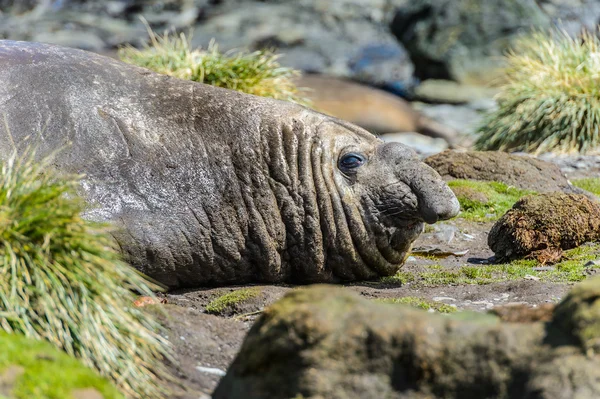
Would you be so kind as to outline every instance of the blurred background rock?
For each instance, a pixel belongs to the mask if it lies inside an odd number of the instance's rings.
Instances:
[[[0,0],[0,38],[52,43],[110,54],[124,44],[140,45],[148,40],[147,30],[139,17],[143,16],[154,31],[161,33],[168,29],[193,30],[192,45],[206,48],[213,37],[222,51],[244,48],[250,50],[269,48],[283,54],[281,64],[309,73],[317,73],[366,84],[418,102],[414,104],[423,114],[454,129],[468,137],[480,120],[481,113],[494,107],[494,85],[498,83],[503,60],[501,56],[518,36],[535,29],[545,29],[558,25],[574,35],[586,28],[594,30],[600,18],[600,0],[264,0],[260,1],[244,0]],[[439,140],[431,139],[431,152],[439,151]]]

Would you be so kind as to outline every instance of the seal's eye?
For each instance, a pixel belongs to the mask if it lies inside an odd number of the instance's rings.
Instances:
[[[362,154],[354,153],[349,153],[342,156],[339,160],[339,168],[343,171],[350,171],[361,166],[365,163],[366,159]]]

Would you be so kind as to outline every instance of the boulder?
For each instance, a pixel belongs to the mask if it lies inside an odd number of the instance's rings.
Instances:
[[[547,328],[543,322],[523,323],[503,323],[487,314],[469,318],[432,314],[400,305],[374,303],[341,287],[317,286],[293,291],[266,310],[250,331],[237,357],[213,394],[214,399],[241,397],[248,398],[390,398],[422,399],[435,397],[442,398],[597,398],[600,394],[600,359],[577,339],[583,333],[587,342],[596,342],[600,334],[596,326],[600,317],[596,308],[600,305],[600,280],[596,279],[572,292],[576,299],[564,301],[587,315],[588,323],[572,323],[564,328]],[[557,310],[551,323],[559,323],[560,314]]]
[[[501,64],[497,60],[520,34],[527,32],[532,27],[542,29],[550,26],[550,18],[541,10],[535,0],[416,0],[403,7],[399,8],[390,26],[391,30],[407,50],[415,66],[415,72],[418,78],[423,79],[431,78],[456,80],[463,83],[472,84],[489,83],[499,76]]]
[[[550,263],[560,260],[563,250],[574,248],[586,242],[600,240],[600,204],[583,195],[575,194],[566,194],[556,192],[537,195],[529,195],[516,202],[514,206],[493,225],[488,237],[488,244],[498,260],[507,260],[525,257],[533,257],[544,263]]]
[[[558,166],[532,157],[516,155],[498,151],[474,151],[462,152],[450,150],[426,158],[424,162],[433,168],[446,180],[464,179],[482,181],[496,181],[523,189],[535,191],[541,193],[560,191],[568,193],[584,193],[584,191],[572,185],[562,173]]]

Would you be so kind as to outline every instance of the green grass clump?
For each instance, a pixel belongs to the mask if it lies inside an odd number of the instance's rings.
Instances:
[[[479,130],[480,135],[475,145],[479,150],[524,151],[533,153],[552,152],[565,153],[594,151],[600,148],[600,74],[600,39],[594,33],[585,33],[580,37],[573,38],[561,31],[553,31],[548,33],[538,32],[522,39],[507,56],[506,82],[497,98],[499,107],[487,117]]]
[[[447,183],[449,187],[457,193],[457,198],[461,206],[461,213],[459,217],[469,220],[476,221],[488,221],[495,220],[499,218],[515,204],[522,196],[534,193],[533,191],[525,190],[521,189],[498,182],[484,182],[468,180],[454,180]],[[461,190],[464,188],[478,192],[484,195],[488,201],[479,201],[471,197],[461,195]]]
[[[80,215],[85,203],[75,193],[78,177],[60,176],[52,170],[50,159],[34,162],[31,153],[22,157],[12,156],[3,164],[0,174],[0,330],[50,342],[110,379],[128,396],[139,398],[158,398],[164,396],[162,378],[169,379],[168,374],[161,360],[169,354],[168,343],[159,333],[160,326],[151,316],[134,307],[135,292],[151,296],[153,286],[140,274],[121,260],[105,227],[83,221]]]
[[[216,314],[220,314],[238,304],[242,303],[247,300],[252,299],[258,296],[262,292],[258,289],[254,288],[245,288],[230,292],[219,297],[213,300],[207,305],[205,309],[207,313]]]
[[[219,52],[217,45],[212,41],[207,50],[192,49],[190,40],[182,33],[178,36],[166,33],[162,36],[156,34],[148,28],[151,43],[140,50],[130,46],[119,49],[118,55],[122,61],[149,69],[159,73],[220,87],[231,89],[250,94],[294,102],[305,105],[309,103],[308,99],[302,96],[293,80],[300,75],[299,71],[281,66],[278,61],[281,56],[267,50],[263,50],[252,52],[241,51],[224,53]]]
[[[595,266],[584,266],[588,261],[600,259],[600,243],[590,243],[564,252],[564,258],[548,270],[536,270],[536,267],[541,266],[536,260],[517,260],[503,264],[475,265],[467,265],[457,268],[447,268],[437,264],[427,266],[426,271],[416,272],[400,271],[395,276],[385,277],[380,281],[387,284],[397,284],[404,285],[408,283],[418,286],[431,286],[476,284],[483,285],[497,282],[519,280],[529,276],[536,277],[545,282],[559,283],[576,282],[582,281],[588,276],[588,272],[599,268]]]
[[[392,298],[385,298],[377,299],[376,302],[391,304],[401,304],[408,305],[425,310],[433,310],[440,313],[452,313],[457,311],[456,307],[439,302],[432,301],[417,297],[407,296],[408,297]]]
[[[59,351],[46,342],[32,340],[19,335],[0,333],[0,382],[3,372],[9,367],[14,366],[23,367],[23,373],[15,380],[11,390],[11,398],[22,399],[61,399],[70,398],[73,390],[88,388],[94,389],[106,399],[124,399],[123,395],[107,380],[101,377],[92,370],[84,366],[77,360]]]
[[[580,188],[592,193],[600,197],[600,178],[583,178],[581,179],[577,179],[572,181],[573,185]]]

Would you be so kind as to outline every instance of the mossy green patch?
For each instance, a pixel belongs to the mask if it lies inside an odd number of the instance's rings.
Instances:
[[[595,178],[586,178],[573,180],[572,183],[575,186],[590,192],[600,197],[600,178]]]
[[[261,294],[261,290],[257,288],[245,288],[230,292],[219,297],[213,300],[207,305],[205,309],[207,313],[216,314],[220,314],[227,310],[235,306],[248,300],[256,297]]]
[[[103,395],[104,399],[124,399],[123,395],[105,379],[101,377],[92,370],[82,365],[79,361],[56,349],[47,343],[28,339],[20,335],[8,334],[0,332],[0,374],[10,366],[18,366],[23,367],[24,373],[15,379],[12,389],[11,396],[17,399],[72,399],[71,392],[77,389],[90,388],[94,389]]]
[[[500,182],[485,182],[459,179],[451,181],[447,184],[456,194],[461,206],[461,214],[458,216],[466,220],[479,221],[489,221],[496,220],[515,204],[515,202],[525,195],[534,193],[533,191],[520,189]],[[481,193],[479,197],[470,193]]]
[[[374,300],[377,302],[391,304],[400,304],[409,305],[418,308],[426,310],[432,310],[436,311],[440,313],[452,313],[456,311],[456,307],[443,303],[429,300],[422,298],[410,296],[405,297],[393,298],[382,298]]]
[[[563,260],[552,266],[541,268],[539,263],[534,260],[517,260],[509,263],[484,265],[466,265],[459,268],[446,268],[440,265],[427,266],[426,271],[416,272],[400,271],[396,275],[383,278],[382,282],[392,284],[405,284],[409,283],[424,286],[479,284],[488,284],[497,282],[524,279],[527,275],[531,278],[539,278],[541,281],[559,283],[582,281],[588,276],[589,272],[600,268],[599,266],[584,266],[591,260],[600,259],[600,244],[595,243],[584,245],[571,250],[565,251]]]

